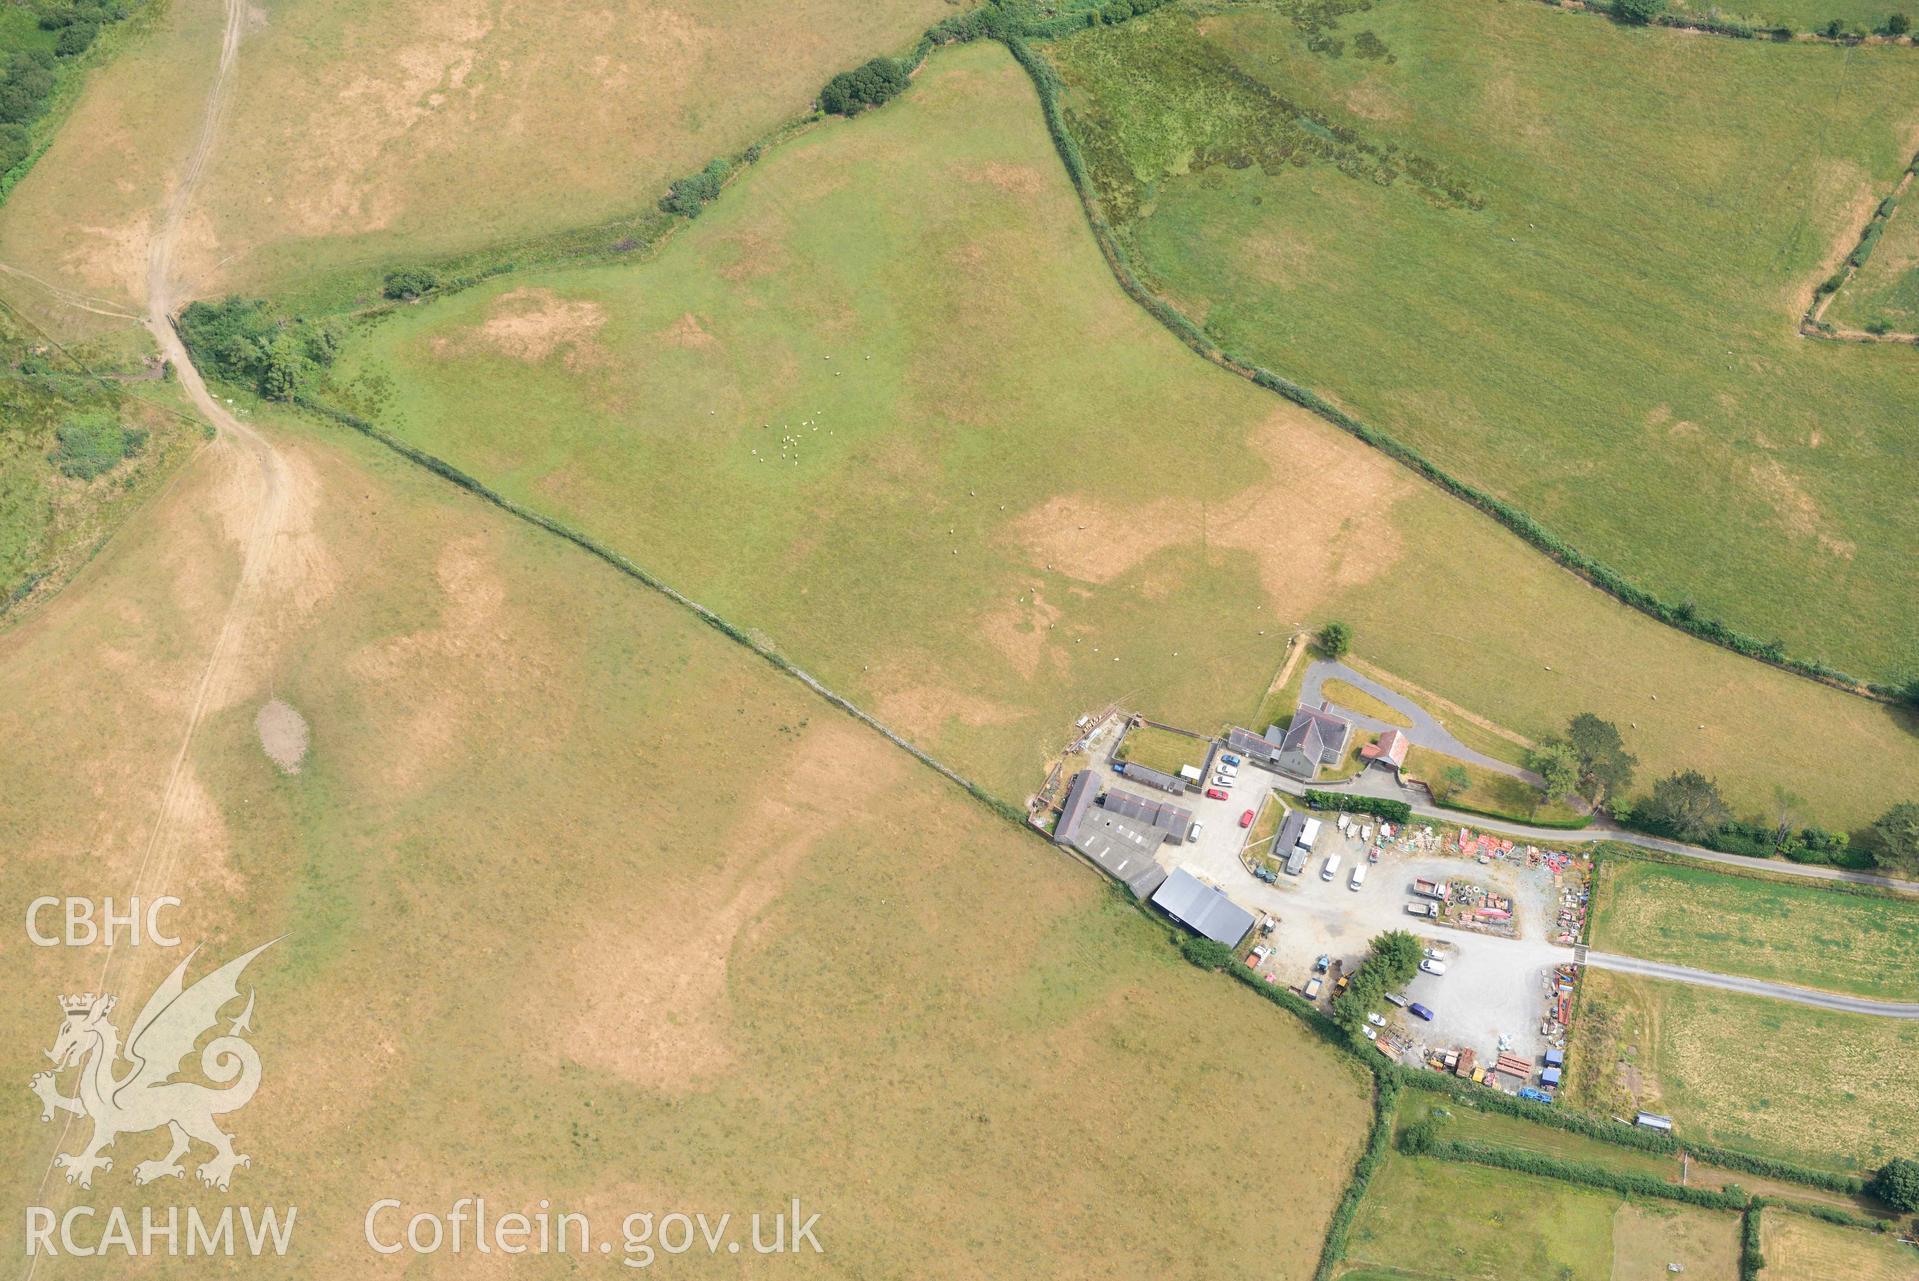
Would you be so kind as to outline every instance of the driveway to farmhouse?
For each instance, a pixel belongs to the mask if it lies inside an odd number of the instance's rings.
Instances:
[[[1423,708],[1405,696],[1340,662],[1321,659],[1311,662],[1303,679],[1299,702],[1313,707],[1327,700],[1358,727],[1374,734],[1398,728],[1414,745],[1540,786],[1542,781],[1537,774],[1471,749],[1459,741]],[[1356,687],[1398,711],[1412,723],[1409,729],[1375,718],[1361,715],[1328,698],[1321,692],[1326,679],[1338,679]]]

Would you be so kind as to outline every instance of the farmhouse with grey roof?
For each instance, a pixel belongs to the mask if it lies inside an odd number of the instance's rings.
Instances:
[[[1230,901],[1223,892],[1205,884],[1183,868],[1173,872],[1152,896],[1152,902],[1174,920],[1208,938],[1229,946],[1236,946],[1254,924],[1254,915]]]
[[[1309,781],[1315,777],[1320,766],[1337,764],[1343,755],[1352,730],[1352,724],[1331,711],[1329,703],[1323,703],[1317,709],[1300,706],[1274,753],[1273,764],[1275,768],[1296,778]]]

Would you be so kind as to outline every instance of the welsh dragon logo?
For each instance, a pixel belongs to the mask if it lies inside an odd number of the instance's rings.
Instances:
[[[273,940],[240,956],[187,986],[183,979],[197,949],[181,962],[150,996],[129,1030],[123,1050],[118,1029],[110,1020],[117,998],[92,994],[62,997],[63,1023],[48,1056],[56,1067],[33,1076],[30,1085],[43,1104],[42,1121],[50,1121],[57,1110],[93,1120],[93,1133],[82,1153],[59,1153],[54,1164],[67,1170],[66,1181],[90,1188],[94,1172],[112,1170],[112,1159],[101,1154],[121,1136],[167,1127],[172,1146],[164,1158],[139,1162],[133,1170],[135,1182],[143,1185],[163,1177],[184,1177],[182,1162],[194,1139],[213,1148],[212,1158],[196,1167],[200,1181],[226,1191],[235,1168],[250,1165],[250,1158],[238,1153],[213,1118],[237,1111],[252,1099],[262,1078],[259,1054],[243,1037],[249,1030],[255,999],[250,991],[243,1012],[199,1052],[200,1072],[223,1088],[175,1080],[202,1036],[217,1026],[221,1010],[239,997],[239,975]],[[77,1086],[73,1096],[59,1094],[58,1077],[77,1067]]]

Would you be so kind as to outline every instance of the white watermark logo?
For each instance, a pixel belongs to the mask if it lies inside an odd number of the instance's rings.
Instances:
[[[162,913],[183,905],[179,897],[165,896],[144,902],[136,895],[117,911],[115,899],[109,898],[96,902],[90,898],[45,896],[34,899],[27,908],[26,927],[29,940],[37,947],[87,947],[99,942],[111,948],[119,945],[123,937],[130,946],[140,946],[144,940],[170,949],[179,945],[179,937],[169,934],[161,921]]]
[[[221,966],[188,986],[184,976],[198,948],[180,963],[149,997],[123,1039],[111,1017],[117,998],[90,994],[61,997],[64,1022],[48,1055],[55,1067],[32,1077],[31,1088],[41,1101],[43,1122],[62,1112],[93,1121],[92,1134],[80,1151],[55,1156],[69,1183],[90,1188],[95,1172],[112,1170],[113,1161],[103,1153],[122,1136],[167,1128],[172,1146],[163,1158],[138,1162],[133,1171],[134,1182],[144,1185],[160,1178],[185,1176],[181,1161],[196,1141],[213,1149],[210,1158],[196,1167],[199,1180],[224,1192],[237,1168],[251,1165],[250,1157],[238,1153],[214,1118],[237,1111],[252,1099],[261,1081],[260,1055],[244,1037],[250,1030],[255,997],[249,991],[243,1011],[197,1055],[200,1071],[220,1088],[171,1078],[182,1071],[201,1037],[219,1024],[221,1010],[240,996],[239,976],[271,941]],[[60,1076],[75,1071],[72,1095],[60,1093]]]
[[[824,1253],[817,1231],[820,1214],[805,1214],[797,1196],[786,1209],[737,1217],[731,1213],[633,1212],[620,1219],[617,1236],[596,1232],[587,1214],[556,1210],[543,1198],[533,1213],[492,1213],[484,1197],[463,1197],[442,1213],[423,1211],[408,1214],[401,1199],[383,1198],[368,1207],[363,1223],[366,1243],[378,1255],[466,1254],[613,1256],[626,1268],[646,1269],[664,1256],[684,1255],[702,1247],[711,1255]]]

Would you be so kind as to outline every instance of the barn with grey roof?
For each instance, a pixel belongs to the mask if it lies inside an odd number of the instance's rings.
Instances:
[[[1253,925],[1255,920],[1251,913],[1235,904],[1221,891],[1204,883],[1183,868],[1174,871],[1154,893],[1151,901],[1173,919],[1203,936],[1231,947],[1236,947]]]

